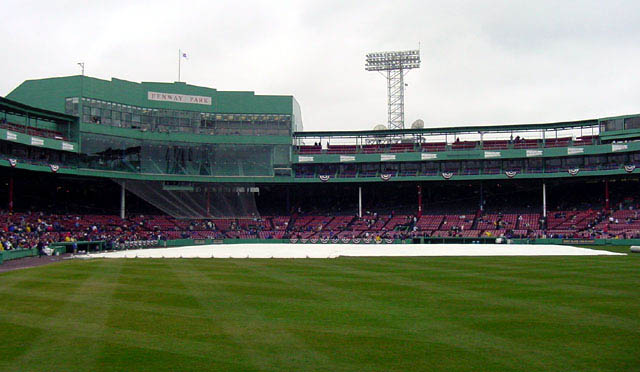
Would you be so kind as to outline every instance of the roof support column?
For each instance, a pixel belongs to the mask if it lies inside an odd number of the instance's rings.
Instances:
[[[208,186],[206,189],[206,217],[209,218],[211,217],[210,204],[210,189]]]
[[[546,185],[543,181],[542,187],[543,205],[543,216],[546,220],[547,214],[547,209],[546,190]]]
[[[421,184],[418,184],[417,188],[418,194],[418,203],[417,214],[417,218],[419,218],[421,217],[423,212],[422,199],[422,188]]]
[[[122,181],[121,187],[120,204],[120,217],[121,219],[125,219],[126,210],[125,209],[125,187],[126,181]]]
[[[358,188],[358,214],[359,218],[362,218],[362,188],[360,185]]]
[[[605,180],[605,210],[608,211],[610,210],[610,206],[609,189],[609,184],[608,180]]]
[[[8,202],[8,209],[10,213],[13,213],[13,208],[14,202],[13,204],[14,185],[14,181],[13,174],[11,174],[9,179]]]
[[[479,209],[482,213],[484,210],[484,199],[483,188],[483,184],[481,180],[480,185],[480,204]]]

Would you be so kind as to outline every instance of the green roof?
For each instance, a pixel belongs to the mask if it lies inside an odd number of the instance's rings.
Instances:
[[[0,111],[19,116],[28,115],[32,117],[44,119],[52,121],[59,121],[74,122],[78,119],[75,116],[69,115],[54,111],[52,111],[31,106],[18,102],[2,97],[0,97]]]
[[[273,95],[258,95],[250,91],[219,91],[215,89],[193,85],[182,82],[167,83],[163,82],[144,82],[140,83],[114,78],[107,80],[78,75],[73,76],[49,78],[25,81],[6,96],[13,100],[29,105],[53,111],[65,112],[65,99],[69,97],[85,97],[128,105],[148,108],[195,111],[200,112],[239,114],[292,114],[295,99],[291,96]],[[211,98],[211,104],[198,104],[151,100],[147,98],[150,92],[186,95]]]

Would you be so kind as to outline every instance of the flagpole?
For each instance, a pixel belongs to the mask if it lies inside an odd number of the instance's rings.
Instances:
[[[178,77],[178,82],[180,82],[181,74],[181,51],[179,48],[179,53],[178,58],[179,62]]]

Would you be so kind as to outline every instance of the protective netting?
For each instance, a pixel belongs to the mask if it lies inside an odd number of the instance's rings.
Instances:
[[[232,184],[218,185],[176,182],[124,180],[114,180],[130,192],[167,214],[175,218],[192,219],[221,218],[237,218],[259,216],[256,205],[255,197],[259,189],[250,184]]]
[[[231,177],[274,177],[274,168],[290,167],[290,147],[286,145],[248,144],[209,144],[144,140],[93,134],[82,134],[82,154],[79,159],[79,166],[83,168],[113,170],[134,173]]]

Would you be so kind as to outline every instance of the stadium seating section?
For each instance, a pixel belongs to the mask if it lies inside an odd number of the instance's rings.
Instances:
[[[366,154],[379,153],[428,152],[436,152],[450,150],[473,150],[477,149],[490,150],[522,149],[564,147],[575,146],[586,146],[600,143],[598,136],[581,136],[574,138],[569,137],[538,139],[526,139],[517,137],[516,139],[508,140],[489,140],[481,142],[475,141],[465,141],[457,140],[451,143],[441,142],[407,142],[387,144],[337,145],[327,143],[325,148],[319,142],[312,145],[300,145],[295,147],[298,154],[349,154],[362,153]]]
[[[593,210],[549,211],[546,229],[541,226],[541,215],[536,213],[516,214],[484,213],[476,212],[449,214],[425,214],[420,217],[409,215],[367,213],[361,217],[350,215],[316,215],[266,216],[246,218],[217,218],[202,220],[185,220],[164,216],[133,216],[124,220],[112,215],[49,215],[41,213],[0,213],[0,240],[6,249],[18,247],[33,247],[39,242],[48,243],[73,239],[84,241],[103,240],[121,243],[129,241],[157,239],[166,240],[185,238],[198,239],[318,239],[336,238],[345,239],[382,237],[403,239],[415,237],[493,237],[534,238],[547,237],[570,238],[640,238],[640,213],[633,207],[608,212]]]
[[[61,132],[53,130],[43,128],[39,128],[28,126],[7,122],[2,121],[0,124],[0,128],[35,136],[60,140],[68,140]]]

